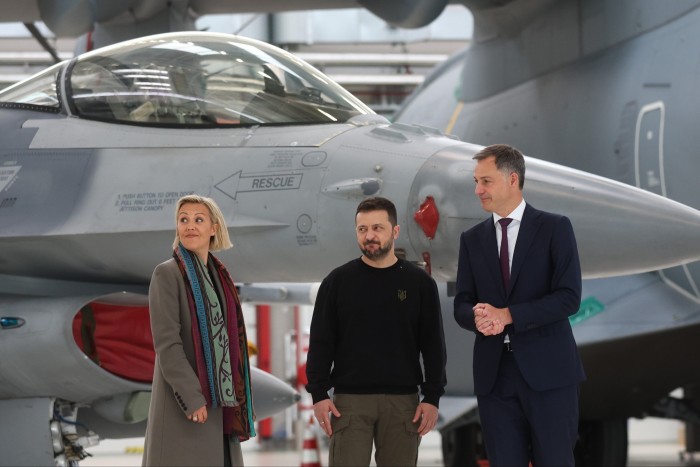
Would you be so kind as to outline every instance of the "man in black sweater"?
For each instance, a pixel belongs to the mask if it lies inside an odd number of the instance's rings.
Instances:
[[[437,421],[439,400],[444,392],[446,355],[439,299],[435,282],[424,270],[397,257],[394,251],[394,240],[399,236],[396,209],[391,201],[380,197],[363,200],[359,205],[356,214],[356,234],[362,256],[335,269],[322,282],[317,297],[311,325],[309,350],[307,360],[307,390],[313,397],[315,415],[327,435],[331,436],[329,462],[331,466],[369,466],[373,443],[376,449],[375,460],[377,465],[416,465],[420,438],[434,428]],[[333,401],[329,398],[328,390],[334,389]],[[418,386],[424,398],[419,401]]]

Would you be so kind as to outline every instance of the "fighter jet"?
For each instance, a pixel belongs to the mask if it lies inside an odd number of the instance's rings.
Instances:
[[[146,289],[154,266],[171,255],[175,201],[186,192],[214,196],[225,215],[235,247],[221,255],[238,283],[318,282],[336,265],[357,255],[352,223],[357,202],[368,196],[381,195],[396,201],[403,233],[396,245],[400,254],[428,269],[440,282],[454,282],[459,234],[485,217],[472,192],[473,155],[482,148],[427,126],[388,122],[313,67],[270,44],[226,34],[188,32],[149,36],[98,49],[54,66],[0,93],[0,322],[2,329],[0,372],[0,439],[4,439],[2,463],[35,464],[79,460],[83,444],[97,437],[133,436],[149,381]],[[576,227],[584,275],[599,278],[652,271],[700,260],[700,212],[666,197],[604,177],[539,159],[529,154],[526,199],[542,209],[567,213]],[[460,387],[459,397],[446,401],[443,437],[450,441],[476,426],[468,391]],[[462,334],[450,344],[462,350],[467,340]],[[470,436],[459,441],[474,446]],[[451,379],[461,380],[453,369]],[[635,236],[620,235],[631,229]]]

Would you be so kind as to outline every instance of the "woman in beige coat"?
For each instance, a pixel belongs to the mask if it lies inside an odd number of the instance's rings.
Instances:
[[[213,199],[189,194],[178,201],[176,212],[176,234],[173,258],[155,267],[149,290],[151,322],[156,358],[143,460],[143,466],[207,465],[226,466],[243,466],[240,442],[255,435],[245,326],[239,300],[232,280],[223,264],[209,252],[232,247],[223,216]]]

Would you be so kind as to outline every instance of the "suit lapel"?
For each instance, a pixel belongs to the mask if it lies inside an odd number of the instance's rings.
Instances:
[[[511,268],[508,294],[510,292],[524,264],[527,253],[533,242],[540,225],[538,217],[537,211],[527,203],[525,209],[523,216],[517,238]]]

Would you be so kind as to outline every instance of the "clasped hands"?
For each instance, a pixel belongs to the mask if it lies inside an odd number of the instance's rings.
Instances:
[[[487,336],[501,334],[504,330],[505,326],[512,323],[512,318],[508,308],[496,308],[486,303],[478,303],[473,308],[475,324],[478,331]]]

